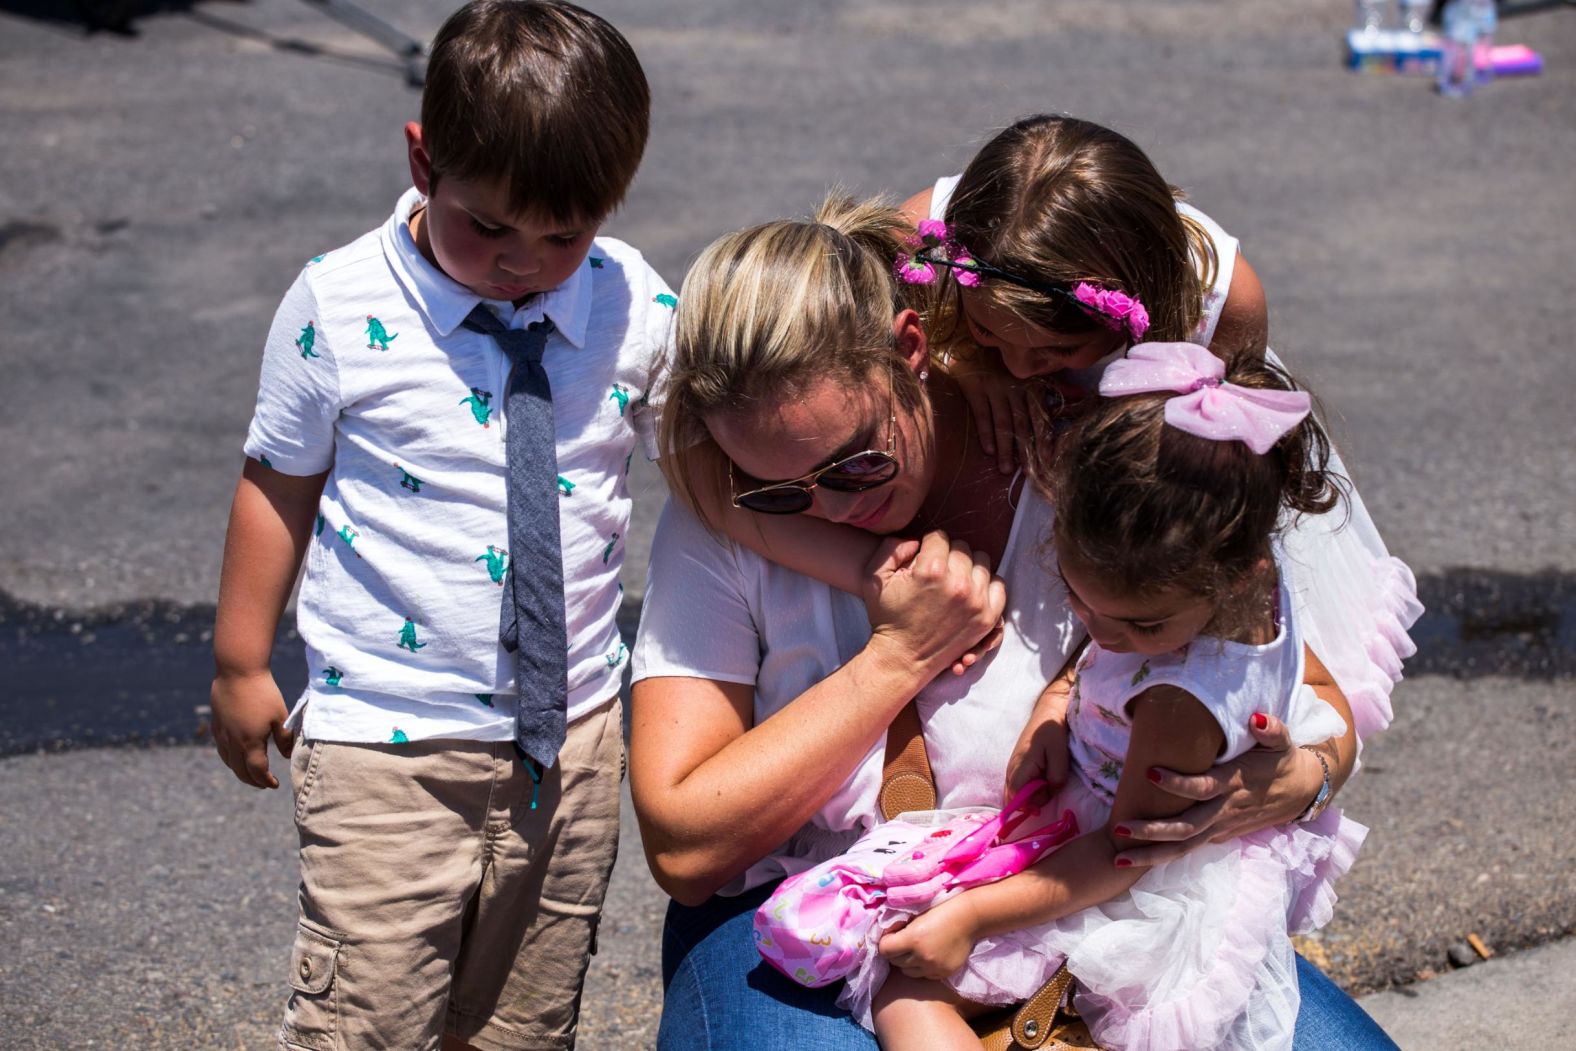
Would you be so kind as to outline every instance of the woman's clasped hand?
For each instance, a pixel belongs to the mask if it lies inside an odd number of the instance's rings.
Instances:
[[[988,650],[999,637],[1007,598],[1004,583],[992,574],[987,556],[959,540],[951,540],[944,532],[932,531],[920,539],[889,539],[882,542],[871,562],[864,597],[872,630],[870,646],[893,657],[941,673],[967,652]]]

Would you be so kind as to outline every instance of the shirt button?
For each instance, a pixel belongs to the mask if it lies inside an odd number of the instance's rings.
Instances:
[[[312,969],[311,963],[309,959],[302,959],[300,966],[300,970],[303,977],[310,977]]]

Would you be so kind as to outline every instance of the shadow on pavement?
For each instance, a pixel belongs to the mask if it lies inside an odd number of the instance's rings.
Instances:
[[[0,666],[9,670],[0,699],[0,755],[124,744],[176,744],[205,740],[214,608],[150,602],[76,614],[26,603],[0,592]],[[1576,574],[1552,571],[1524,574],[1457,568],[1419,579],[1419,593],[1428,610],[1411,631],[1419,652],[1405,665],[1408,678],[1435,675],[1466,679],[1497,676],[1546,681],[1576,676]],[[273,670],[285,697],[294,699],[305,685],[304,648],[291,619],[280,627],[273,655]],[[629,602],[619,616],[626,641],[633,643],[640,607]]]
[[[399,77],[419,88],[425,73],[423,46],[349,0],[301,0],[302,5],[348,26],[393,52],[387,57],[377,57],[294,37],[282,36],[226,18],[209,9],[217,5],[240,7],[249,5],[251,0],[73,0],[0,0],[0,12],[60,27],[80,26],[83,38],[102,33],[131,39],[139,36],[138,23],[151,17],[178,15],[223,34],[272,49]]]

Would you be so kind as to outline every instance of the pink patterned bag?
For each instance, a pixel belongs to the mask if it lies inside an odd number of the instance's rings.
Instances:
[[[849,976],[880,936],[871,934],[883,917],[918,914],[962,890],[995,881],[1024,870],[1050,850],[1079,835],[1076,817],[1070,809],[1059,818],[1013,841],[1009,837],[1027,819],[1040,811],[1026,802],[1045,782],[1035,781],[1025,785],[1003,810],[935,811],[904,815],[874,828],[840,856],[786,879],[756,912],[753,927],[758,950],[766,961],[802,985],[817,988]]]

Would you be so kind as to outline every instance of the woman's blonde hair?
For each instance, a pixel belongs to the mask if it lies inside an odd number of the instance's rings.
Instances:
[[[922,390],[911,369],[900,365],[893,329],[895,314],[912,304],[894,276],[894,260],[911,228],[901,214],[885,200],[859,201],[836,191],[822,203],[811,220],[779,220],[722,236],[705,249],[691,267],[681,289],[672,348],[662,379],[664,402],[660,424],[660,445],[676,493],[700,511],[690,451],[712,441],[705,419],[713,414],[766,409],[803,393],[815,383],[832,376],[851,390],[889,372],[896,400],[908,409],[922,403]]]
[[[1175,210],[1182,193],[1166,183],[1141,149],[1125,136],[1092,122],[1059,115],[1037,115],[1018,121],[988,142],[970,162],[950,200],[945,217],[950,236],[974,256],[994,267],[1032,279],[1072,286],[1084,280],[1140,298],[1149,314],[1148,341],[1180,341],[1190,338],[1202,314],[1204,290],[1212,285],[1218,265],[1214,245],[1201,225]],[[1090,332],[1103,324],[1065,297],[1055,297],[987,278],[978,289],[996,306],[1035,325],[1059,333]],[[975,347],[963,322],[956,282],[945,282],[948,289],[937,304],[931,345],[938,353],[966,359]],[[1194,257],[1203,262],[1204,275],[1195,266]]]

